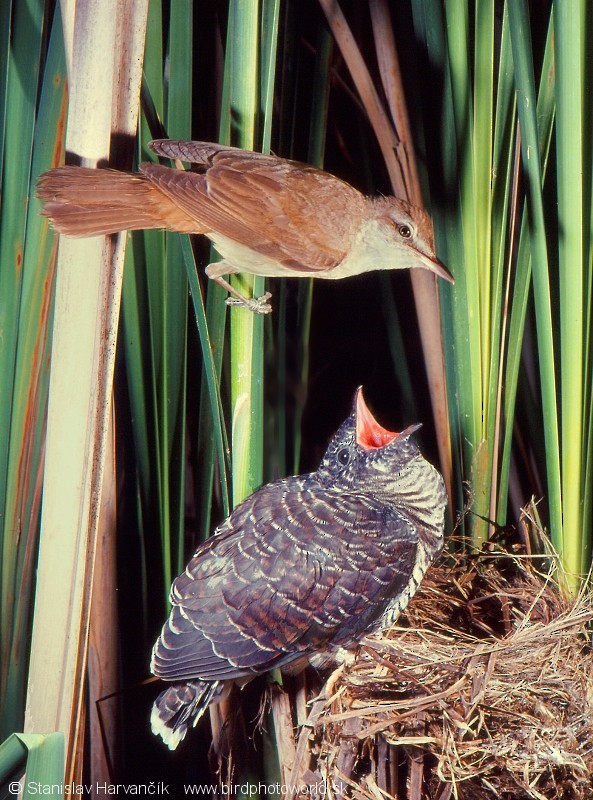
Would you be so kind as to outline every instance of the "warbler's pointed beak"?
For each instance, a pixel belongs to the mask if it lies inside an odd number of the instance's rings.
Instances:
[[[446,267],[439,259],[435,257],[423,256],[422,258],[423,266],[448,282],[454,284],[455,282],[453,277]]]

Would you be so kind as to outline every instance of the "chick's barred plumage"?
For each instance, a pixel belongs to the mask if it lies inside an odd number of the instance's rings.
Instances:
[[[367,409],[359,389],[353,412],[334,436],[316,473],[286,478],[264,486],[244,501],[200,548],[171,588],[172,611],[154,648],[151,669],[156,676],[175,683],[157,698],[152,715],[153,728],[173,749],[184,736],[189,723],[195,724],[209,703],[220,699],[231,681],[241,683],[272,668],[296,669],[311,661],[330,660],[340,648],[353,648],[364,634],[390,623],[408,603],[428,566],[442,548],[446,496],[441,475],[421,455],[411,436],[417,425],[397,435],[380,427]]]

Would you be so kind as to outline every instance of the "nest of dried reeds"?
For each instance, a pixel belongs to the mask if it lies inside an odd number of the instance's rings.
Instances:
[[[333,679],[330,699],[316,704],[310,722],[314,730],[308,740],[310,783],[319,780],[329,794],[377,799],[388,796],[409,800],[460,798],[464,800],[482,798],[588,798],[593,796],[593,656],[588,625],[593,617],[592,595],[582,593],[575,600],[548,575],[534,568],[532,559],[492,551],[430,570],[420,590],[396,625],[381,637],[364,640],[359,658]]]

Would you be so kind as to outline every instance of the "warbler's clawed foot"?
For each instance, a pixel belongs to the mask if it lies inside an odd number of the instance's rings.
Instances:
[[[266,314],[271,313],[272,309],[271,304],[267,302],[272,296],[270,292],[266,292],[264,295],[258,298],[232,297],[228,297],[226,300],[226,304],[230,306],[236,306],[243,307],[257,314]]]

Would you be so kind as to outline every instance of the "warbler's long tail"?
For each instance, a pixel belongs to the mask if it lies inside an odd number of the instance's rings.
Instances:
[[[185,232],[200,232],[200,226],[164,192],[160,190],[157,182],[160,178],[176,171],[157,165],[143,165],[143,172],[135,174],[108,169],[94,169],[67,166],[55,168],[41,175],[37,187],[37,196],[46,202],[41,213],[50,219],[52,225],[59,233],[74,237],[85,237],[115,233],[126,230],[163,228]]]
[[[173,684],[159,694],[154,703],[151,714],[151,727],[154,734],[160,736],[169,749],[174,750],[184,738],[189,727],[196,725],[205,712],[209,704],[218,702],[223,699],[227,688],[222,681],[208,682],[196,680],[190,682]]]

